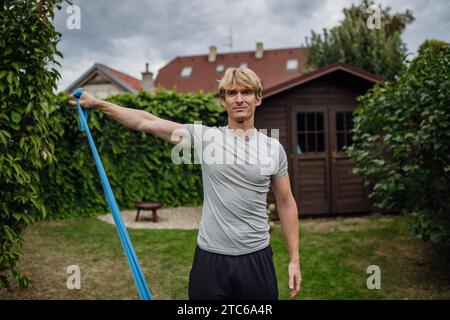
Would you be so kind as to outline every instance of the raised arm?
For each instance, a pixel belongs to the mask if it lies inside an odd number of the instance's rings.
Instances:
[[[187,139],[182,139],[187,136],[187,131],[181,124],[171,121],[159,118],[146,111],[119,106],[115,104],[95,98],[95,97],[84,91],[80,98],[80,105],[85,108],[89,108],[98,109],[102,111],[109,117],[123,125],[133,130],[149,133],[161,138],[170,143],[177,144],[180,140],[187,141]],[[76,105],[75,100],[72,95],[69,104]]]

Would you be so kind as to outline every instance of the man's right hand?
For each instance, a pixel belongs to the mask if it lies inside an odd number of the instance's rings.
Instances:
[[[85,108],[96,108],[100,101],[90,94],[88,92],[84,91],[81,96],[80,99],[80,105]],[[73,106],[76,106],[76,101],[72,94],[70,95],[71,99],[69,100],[69,104]]]

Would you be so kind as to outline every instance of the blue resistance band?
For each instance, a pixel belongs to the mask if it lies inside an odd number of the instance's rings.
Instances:
[[[80,131],[85,131],[88,139],[92,154],[94,158],[99,176],[117,229],[121,243],[123,247],[135,282],[140,296],[142,300],[151,300],[152,296],[149,290],[139,263],[132,244],[122,218],[117,204],[103,166],[87,123],[87,109],[81,108],[79,100],[84,90],[83,88],[78,88],[73,91],[73,96],[76,100],[80,124]]]

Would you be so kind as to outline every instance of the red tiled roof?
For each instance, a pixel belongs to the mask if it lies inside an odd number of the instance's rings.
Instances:
[[[306,48],[288,48],[284,49],[264,50],[264,54],[262,59],[255,59],[255,51],[231,53],[218,53],[215,62],[208,62],[208,55],[204,55],[177,57],[160,70],[155,81],[156,86],[161,86],[167,89],[175,89],[179,92],[193,92],[197,91],[210,92],[216,92],[219,79],[223,76],[224,72],[216,72],[216,66],[223,64],[225,70],[229,67],[237,67],[242,63],[247,63],[248,67],[257,73],[262,81],[263,91],[284,82],[297,77],[303,74],[306,66]],[[299,68],[293,72],[286,69],[286,64],[289,59],[299,59]],[[192,74],[188,77],[182,78],[180,75],[183,68],[188,66],[192,66]]]
[[[141,90],[142,89],[142,85],[141,80],[135,78],[131,76],[119,71],[105,65],[101,64],[101,66],[116,77],[123,81],[132,87],[137,90]]]
[[[103,75],[101,76],[108,78],[112,82],[129,92],[134,92],[138,91],[142,89],[142,85],[141,81],[131,76],[100,63],[96,63],[85,72],[76,80],[69,86],[65,90],[66,92],[70,92],[77,87],[83,86],[98,74]]]

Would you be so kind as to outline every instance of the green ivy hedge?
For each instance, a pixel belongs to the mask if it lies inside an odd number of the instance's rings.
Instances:
[[[56,57],[62,55],[55,47],[61,35],[54,29],[52,22],[56,8],[60,8],[58,0],[41,1],[31,0],[9,0],[0,2],[0,24],[1,28],[0,45],[0,288],[9,287],[11,277],[22,289],[28,286],[28,278],[17,271],[16,266],[21,255],[20,248],[23,242],[20,234],[26,226],[45,216],[46,212],[41,195],[41,175],[44,168],[52,163],[54,146],[57,136],[53,126],[54,122],[49,117],[54,104],[54,92],[59,74],[54,67],[57,62]]]
[[[203,197],[200,165],[188,164],[177,165],[173,164],[170,157],[173,146],[161,139],[151,135],[131,130],[121,125],[98,110],[89,110],[88,121],[92,134],[118,204],[122,210],[133,208],[134,203],[143,199],[154,199],[162,202],[165,207],[185,205],[200,205]],[[44,190],[44,203],[50,218],[60,217],[87,216],[101,214],[110,211],[98,176],[85,133],[79,131],[78,116],[75,108],[67,104],[69,97],[64,94],[59,94],[59,106],[51,116],[56,125],[59,138],[56,144],[54,154],[57,163],[48,169],[42,182]],[[226,119],[224,109],[219,106],[213,96],[200,93],[194,94],[179,94],[172,91],[159,90],[155,96],[144,92],[133,94],[127,93],[111,97],[107,100],[125,107],[144,110],[162,118],[182,123],[192,123],[199,120],[208,125],[224,125]]]
[[[395,81],[376,86],[368,93],[360,98],[360,106],[355,111],[353,137],[354,145],[347,149],[357,165],[354,172],[362,175],[366,183],[373,185],[373,191],[370,196],[374,201],[375,208],[381,211],[402,211],[417,214],[415,230],[423,239],[438,242],[450,242],[450,182],[449,178],[450,170],[450,48],[447,43],[431,44],[422,46],[418,57],[413,60],[407,71],[397,77]]]

